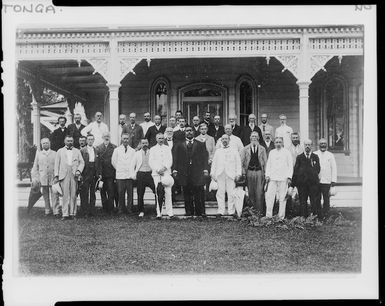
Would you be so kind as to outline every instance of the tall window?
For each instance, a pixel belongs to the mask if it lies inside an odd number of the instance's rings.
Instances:
[[[247,125],[248,115],[252,113],[253,111],[253,91],[251,86],[249,82],[245,81],[243,81],[240,85],[239,89],[240,105],[240,125],[242,126]]]
[[[347,150],[347,143],[348,131],[347,126],[348,110],[346,104],[346,96],[344,82],[340,79],[334,78],[325,85],[324,94],[325,116],[326,122],[325,131],[328,142],[330,148],[336,150]]]
[[[168,104],[168,82],[167,82],[162,78],[161,78],[154,83],[153,90],[153,111],[154,115],[158,115],[161,116],[163,124],[167,122]]]

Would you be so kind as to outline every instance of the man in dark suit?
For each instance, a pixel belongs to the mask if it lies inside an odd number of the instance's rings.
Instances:
[[[318,155],[312,152],[312,141],[309,139],[304,141],[305,152],[297,156],[296,161],[294,168],[293,176],[292,185],[298,189],[299,198],[301,209],[301,216],[308,217],[307,203],[307,199],[310,197],[311,210],[314,215],[320,216],[320,198],[319,200],[320,192],[319,181],[320,163]]]
[[[213,136],[216,144],[219,138],[220,139],[221,138],[223,134],[225,134],[224,128],[221,124],[220,126],[221,119],[219,115],[215,115],[217,116],[214,116],[214,123],[211,127],[209,126],[207,135]]]
[[[74,140],[74,147],[79,149],[80,148],[79,139],[82,136],[81,131],[85,126],[82,124],[81,123],[81,115],[77,113],[74,116],[74,120],[75,122],[69,125],[68,124],[67,130],[68,128],[68,135],[72,136]]]
[[[136,114],[134,113],[129,114],[130,123],[123,127],[122,130],[122,134],[128,134],[129,136],[129,144],[128,144],[131,148],[136,149],[138,146],[142,138],[144,138],[143,131],[142,127],[136,123]]]
[[[179,117],[179,130],[175,131],[173,135],[174,144],[176,145],[178,142],[182,142],[185,140],[186,136],[185,132],[186,126],[185,128],[186,124],[185,118],[181,117],[180,119]]]
[[[236,115],[230,115],[229,118],[229,124],[231,125],[232,129],[232,134],[242,139],[242,128],[236,123],[237,117]]]
[[[102,177],[101,172],[99,158],[96,150],[93,146],[94,141],[94,137],[91,133],[87,137],[87,146],[80,150],[85,164],[82,174],[83,182],[80,193],[81,207],[81,214],[86,217],[95,215],[95,204],[96,200],[95,191],[95,186],[97,179]]]
[[[254,114],[250,114],[248,118],[249,123],[248,125],[243,127],[242,130],[241,139],[244,146],[247,146],[250,142],[250,137],[252,132],[257,132],[259,136],[259,144],[263,146],[266,150],[266,146],[260,128],[257,126],[256,117]]]
[[[272,136],[270,132],[271,131],[266,131],[265,134],[265,138],[264,140],[266,147],[265,146],[267,157],[269,157],[269,155],[270,151],[271,151],[276,148],[275,147],[274,143],[271,138]]]
[[[159,115],[155,115],[157,116],[154,116],[154,125],[149,127],[145,136],[149,143],[149,148],[157,144],[156,139],[156,135],[159,133],[165,134],[164,133],[166,129],[166,126],[161,125],[161,118]]]
[[[67,121],[66,117],[62,116],[61,115],[58,119],[59,128],[53,131],[53,132],[50,137],[51,145],[51,149],[55,151],[57,151],[65,145],[64,142],[65,137],[68,135],[68,130],[66,126],[65,126]]]
[[[198,116],[194,116],[193,119],[193,126],[194,138],[200,135],[200,120]]]
[[[99,158],[102,179],[103,183],[103,187],[101,191],[101,197],[103,209],[106,213],[112,213],[114,206],[114,199],[116,203],[118,203],[117,192],[115,181],[115,170],[111,162],[112,155],[114,150],[117,146],[110,142],[110,136],[109,132],[105,132],[102,137],[103,137],[103,143],[97,147],[97,154]]]
[[[174,177],[179,185],[183,186],[185,204],[186,216],[193,216],[193,215],[201,217],[204,212],[204,203],[202,195],[205,182],[205,177],[209,176],[208,167],[208,152],[204,143],[194,139],[194,133],[192,127],[186,127],[186,139],[176,144],[173,154],[173,164],[172,168]]]
[[[206,111],[204,115],[204,117],[202,121],[200,122],[202,123],[206,123],[207,127],[208,127],[208,131],[210,131],[210,129],[214,128],[214,124],[211,121],[211,115],[210,111]],[[208,133],[207,134],[209,135],[213,137],[213,136]]]

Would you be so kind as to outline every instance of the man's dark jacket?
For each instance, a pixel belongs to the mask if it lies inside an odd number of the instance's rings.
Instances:
[[[116,147],[116,145],[109,143],[107,147],[103,144],[99,145],[96,149],[99,159],[102,178],[115,178],[115,168],[112,166],[111,161],[112,156],[113,152]]]
[[[151,147],[157,144],[156,139],[156,135],[159,133],[163,133],[163,135],[166,129],[166,126],[162,125],[160,126],[159,130],[157,129],[155,125],[154,125],[150,127],[149,127],[146,133],[145,138],[148,139],[149,143],[149,147]]]
[[[297,156],[293,174],[292,185],[295,186],[318,184],[319,182],[320,163],[318,155],[317,155],[312,152],[310,155],[310,159],[307,159],[305,152]]]

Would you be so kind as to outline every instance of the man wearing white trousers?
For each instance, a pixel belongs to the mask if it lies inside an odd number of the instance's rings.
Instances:
[[[222,144],[215,152],[211,168],[211,178],[218,183],[218,188],[216,196],[218,205],[217,217],[225,215],[225,194],[227,191],[228,199],[228,214],[231,215],[235,214],[235,201],[234,197],[235,181],[242,175],[241,159],[238,151],[229,146],[230,140],[229,135],[225,134],[220,139]]]
[[[76,193],[78,185],[78,179],[84,168],[84,161],[82,156],[80,150],[73,147],[73,136],[66,136],[64,142],[65,146],[57,151],[55,160],[54,173],[55,174],[54,183],[59,182],[63,193],[62,216],[62,220],[67,220],[76,216]]]
[[[275,137],[275,149],[272,150],[269,155],[266,167],[266,174],[265,180],[268,185],[265,196],[266,202],[266,217],[271,218],[273,213],[273,208],[276,195],[279,201],[279,210],[278,215],[279,219],[285,219],[286,197],[288,185],[290,185],[293,172],[293,162],[291,154],[288,150],[283,147],[283,137]]]
[[[159,182],[161,182],[162,178],[166,175],[171,176],[171,168],[173,160],[171,150],[169,146],[164,144],[164,133],[157,133],[156,138],[157,144],[150,149],[149,156],[149,164],[152,171],[152,175],[154,182],[155,188],[157,188]],[[169,217],[173,217],[172,198],[172,191],[171,193],[172,185],[164,186],[165,196],[165,201],[166,213]],[[161,212],[158,205],[156,204],[157,218],[161,218]]]

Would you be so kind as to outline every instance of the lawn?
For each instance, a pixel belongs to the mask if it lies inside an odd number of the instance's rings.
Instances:
[[[325,225],[301,229],[295,228],[283,229],[275,226],[263,227],[251,227],[248,222],[209,218],[200,221],[195,219],[157,220],[152,216],[146,216],[142,221],[135,216],[107,216],[99,215],[95,218],[64,221],[44,216],[43,210],[35,207],[32,215],[27,215],[25,207],[19,210],[20,273],[25,274],[42,275],[95,274],[162,273],[227,273],[231,272],[248,273],[323,272],[361,272],[361,208],[349,208],[333,209],[333,213],[341,212],[347,219],[354,221],[354,225],[339,226],[335,225]]]

